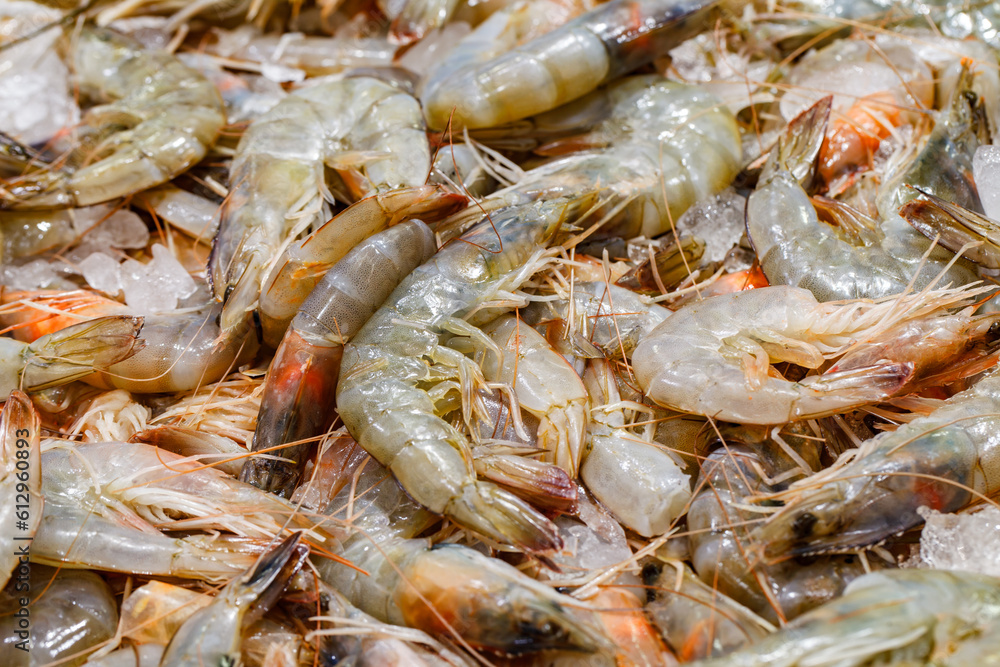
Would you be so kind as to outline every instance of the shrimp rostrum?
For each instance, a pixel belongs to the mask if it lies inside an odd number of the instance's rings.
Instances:
[[[83,95],[103,103],[90,109],[80,130],[83,142],[79,149],[72,151],[63,167],[33,170],[7,181],[0,189],[0,209],[43,209],[87,206],[124,196],[167,182],[201,160],[226,122],[222,101],[214,86],[205,77],[170,54],[145,50],[132,40],[109,29],[86,26],[76,36],[68,37],[68,57],[74,68],[78,88]]]

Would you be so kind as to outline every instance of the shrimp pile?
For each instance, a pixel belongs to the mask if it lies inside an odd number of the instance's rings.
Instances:
[[[982,665],[1000,663],[1000,503],[1000,81],[1000,10],[986,2],[863,0],[353,0],[24,0],[0,3],[0,665],[122,667],[490,666],[535,667]]]

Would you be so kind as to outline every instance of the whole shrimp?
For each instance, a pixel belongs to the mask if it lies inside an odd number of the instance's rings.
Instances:
[[[357,532],[345,540],[343,556],[369,574],[325,560],[315,563],[323,580],[345,595],[353,605],[384,622],[410,626],[441,637],[458,635],[471,647],[507,654],[516,654],[559,649],[589,654],[608,645],[585,605],[558,593],[506,563],[459,544],[440,544],[432,547],[429,539],[414,539],[437,519],[411,500],[391,478],[388,471],[366,457],[353,460],[343,468],[334,485],[342,487],[323,511],[335,515],[346,509]]]
[[[367,195],[396,188],[422,185],[430,168],[430,151],[418,102],[410,96],[377,79],[359,78],[325,83],[296,91],[253,122],[239,143],[229,172],[232,189],[223,209],[219,231],[215,239],[209,268],[216,298],[224,303],[220,324],[224,334],[240,323],[255,306],[268,270],[283,244],[320,220],[324,198],[332,199],[324,174],[327,164],[337,175],[330,187],[345,201],[352,202]],[[374,226],[364,235],[359,228],[351,231],[361,238],[381,230],[382,217],[370,218]]]
[[[219,665],[238,663],[244,625],[250,618],[262,616],[277,600],[291,579],[304,563],[308,555],[308,548],[301,544],[301,533],[293,533],[272,550],[262,556],[254,566],[241,576],[235,577],[220,591],[212,603],[196,612],[179,628],[164,652],[160,663],[160,667],[200,667],[204,665]]]
[[[559,547],[558,533],[552,523],[522,501],[488,483],[477,482],[466,436],[438,415],[438,403],[471,406],[474,386],[485,382],[475,362],[443,344],[445,335],[455,334],[483,342],[482,332],[465,319],[476,307],[515,288],[533,273],[541,246],[548,243],[586,204],[586,200],[560,199],[513,207],[495,214],[411,273],[345,348],[337,397],[339,415],[360,445],[388,468],[412,497],[427,508],[489,538],[539,553]],[[453,399],[456,389],[460,403]]]
[[[791,122],[768,159],[755,190],[749,197],[747,205],[747,233],[761,262],[761,267],[772,285],[792,285],[808,289],[820,301],[860,298],[876,298],[903,292],[912,284],[918,289],[938,280],[960,285],[976,281],[975,269],[963,259],[953,263],[954,255],[937,247],[926,256],[927,240],[913,244],[913,229],[897,230],[898,226],[862,224],[859,215],[852,227],[849,215],[840,227],[855,237],[853,241],[845,240],[845,234],[822,222],[803,186],[809,179],[824,139],[824,130],[832,98],[824,98]],[[901,244],[911,247],[912,251],[902,252]]]
[[[548,115],[585,125],[586,131],[560,140],[565,146],[586,148],[528,170],[517,182],[487,198],[483,203],[515,193],[534,199],[577,193],[599,192],[606,200],[594,217],[601,220],[600,235],[630,238],[640,235],[653,237],[671,229],[673,224],[694,202],[727,188],[741,167],[741,145],[735,117],[717,98],[696,86],[671,82],[657,75],[637,75],[620,80]]]
[[[851,550],[880,542],[923,521],[916,510],[923,505],[942,512],[956,511],[978,496],[994,494],[1000,487],[1000,419],[996,412],[1000,397],[1000,373],[993,371],[974,386],[950,398],[930,415],[919,417],[892,432],[879,434],[856,450],[849,450],[836,465],[801,481],[774,497],[784,500],[786,505],[751,535],[765,559],[776,560],[800,554]]]
[[[966,642],[972,644],[995,635],[1000,599],[1000,581],[992,577],[956,571],[901,569],[870,574],[859,578],[847,587],[845,595],[801,616],[784,628],[752,645],[713,660],[695,663],[699,667],[804,666],[827,667],[850,667],[874,664],[953,664],[948,659],[961,650]]]
[[[307,440],[321,434],[333,421],[336,389],[344,343],[350,340],[405,276],[433,255],[436,249],[432,231],[420,221],[410,221],[391,228],[366,240],[353,249],[325,275],[303,304],[281,342],[269,369],[252,446],[253,451],[269,451],[281,444],[306,441],[280,450],[281,457],[290,461],[250,458],[245,463],[239,478],[260,488],[289,497],[297,484],[311,448]]]
[[[555,30],[484,63],[472,63],[427,86],[421,96],[431,129],[442,130],[451,122],[453,127],[483,128],[501,125],[546,111],[579,98],[601,85],[645,64],[702,30],[708,25],[716,0],[613,0]]]
[[[642,339],[631,358],[636,376],[646,396],[664,407],[746,424],[777,424],[831,414],[887,398],[946,366],[950,355],[963,348],[969,335],[984,343],[983,354],[990,354],[993,324],[960,312],[948,314],[944,308],[969,305],[970,292],[962,289],[929,291],[880,300],[820,303],[805,289],[787,286],[772,286],[710,298],[687,306],[673,314]],[[939,331],[938,340],[946,343],[942,349],[920,344],[919,337],[913,337],[906,346],[881,345],[878,350],[886,355],[872,358],[870,365],[850,364],[792,382],[771,371],[771,362],[788,361],[806,368],[819,368],[827,359],[844,355],[855,343],[922,322]]]
[[[67,37],[69,58],[74,67],[77,87],[83,95],[102,103],[88,112],[81,130],[84,145],[71,155],[65,167],[30,171],[0,186],[0,209],[81,207],[124,196],[167,182],[202,159],[226,122],[221,100],[214,86],[198,72],[186,66],[171,54],[144,50],[141,46],[112,30],[87,26]]]

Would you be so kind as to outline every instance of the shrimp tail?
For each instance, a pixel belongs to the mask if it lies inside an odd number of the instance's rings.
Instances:
[[[988,269],[1000,269],[1000,224],[978,213],[919,189],[915,188],[925,198],[912,200],[899,208],[899,215],[918,231],[956,254],[960,252],[966,258]]]
[[[555,526],[527,503],[491,483],[481,481],[475,484],[466,485],[460,494],[451,499],[444,513],[458,523],[489,538],[502,543],[509,543],[531,553],[541,553],[559,550],[562,546],[562,541]]]
[[[832,106],[833,96],[826,96],[791,120],[779,140],[777,146],[771,153],[761,173],[760,180],[766,183],[777,171],[788,171],[806,190],[810,186],[815,172],[817,160],[823,145],[827,126]]]
[[[273,605],[284,591],[290,580],[303,565],[309,554],[309,548],[301,542],[302,532],[293,532],[278,546],[261,557],[253,568],[246,573],[239,584],[237,596],[240,600],[253,601],[260,614]]]
[[[343,345],[314,344],[291,328],[282,340],[268,374],[252,448],[253,452],[269,452],[286,443],[293,443],[273,453],[283,458],[252,458],[247,460],[240,475],[240,480],[284,497],[290,497],[302,474],[308,456],[313,449],[313,442],[301,442],[322,433],[332,422],[336,400],[336,389],[343,349]]]
[[[21,381],[25,388],[37,390],[78,379],[91,373],[96,369],[103,369],[130,357],[143,348],[143,342],[138,337],[144,321],[142,317],[122,316],[100,318],[69,327],[42,337],[30,345],[26,356],[27,362]]]
[[[550,510],[565,513],[571,513],[576,511],[579,489],[565,470],[556,465],[520,456],[507,454],[490,454],[476,457],[474,463],[477,473],[537,506]]]
[[[886,362],[864,367],[840,370],[806,379],[803,383],[828,395],[848,396],[861,403],[874,402],[890,397],[905,387],[914,374],[913,364],[909,363]]]

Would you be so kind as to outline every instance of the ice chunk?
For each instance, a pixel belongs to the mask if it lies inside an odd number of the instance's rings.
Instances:
[[[220,206],[213,201],[171,185],[166,185],[143,193],[139,196],[163,219],[194,237],[210,243],[218,226],[220,218]]]
[[[689,233],[704,240],[706,245],[703,261],[713,262],[723,260],[731,248],[738,243],[745,230],[745,219],[744,214],[746,199],[730,187],[718,194],[701,200],[685,212],[677,222],[678,231]]]
[[[45,260],[36,260],[20,266],[5,265],[0,273],[0,284],[14,290],[27,290],[53,288],[57,289],[61,287],[62,279],[55,266]]]
[[[81,238],[80,244],[65,256],[71,262],[81,262],[91,254],[97,252],[114,255],[111,249],[136,249],[145,247],[149,240],[149,233],[145,224],[136,213],[126,210],[114,210],[112,206],[99,205],[74,210],[74,227]]]
[[[985,213],[990,218],[1000,221],[1000,146],[992,145],[985,145],[977,147],[973,161],[973,168],[974,178]]]
[[[564,549],[552,559],[569,575],[582,575],[589,571],[616,565],[630,558],[632,553],[627,543],[624,530],[607,512],[586,498],[581,498],[579,507],[578,518],[562,516],[555,520],[564,543]]]
[[[7,49],[0,60],[0,128],[24,144],[37,144],[47,141],[63,128],[71,127],[79,122],[79,110],[73,99],[68,82],[68,70],[55,49],[62,30],[54,29]],[[29,7],[34,3],[5,3],[5,15],[15,6],[22,8],[13,12],[19,19],[10,23],[25,26],[25,33],[46,21],[57,20],[59,15],[36,7],[33,12]]]
[[[918,512],[926,521],[920,541],[919,567],[968,571],[1000,577],[1000,511],[991,505],[973,513],[961,514],[943,514],[925,507],[918,508]]]
[[[95,252],[79,262],[78,266],[84,278],[91,288],[105,293],[111,296],[117,295],[122,286],[121,268],[117,260],[101,252]]]
[[[154,244],[152,250],[153,258],[147,265],[130,258],[121,264],[121,281],[127,305],[141,313],[151,313],[162,312],[176,309],[179,301],[191,295],[197,289],[194,281],[168,249],[160,244]]]

